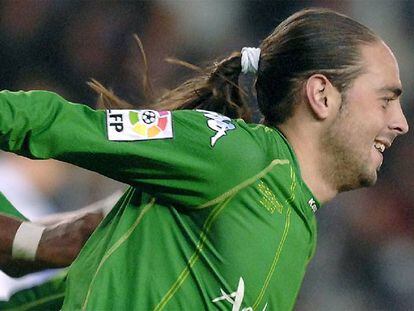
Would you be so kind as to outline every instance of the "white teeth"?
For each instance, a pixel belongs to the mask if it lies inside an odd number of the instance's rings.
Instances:
[[[385,145],[379,142],[375,142],[374,145],[375,148],[382,153],[382,151],[383,153],[385,149]]]

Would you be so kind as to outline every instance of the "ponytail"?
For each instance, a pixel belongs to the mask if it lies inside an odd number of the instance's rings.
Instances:
[[[151,100],[146,108],[150,108],[158,110],[202,109],[217,112],[231,118],[241,118],[248,122],[252,120],[252,112],[246,101],[247,94],[240,88],[238,82],[241,71],[241,52],[234,52],[227,58],[210,66],[204,70],[200,68],[182,61],[169,59],[169,62],[182,65],[199,72],[199,76],[192,79],[188,80],[176,88],[167,92],[158,99],[152,100],[153,96],[148,96]],[[116,96],[112,91],[107,89],[96,80],[93,80],[87,84],[99,95],[98,105],[102,108],[103,105],[106,109],[116,108],[123,108],[130,109],[134,106]],[[138,45],[146,67],[143,79],[143,88],[147,91],[151,89],[148,85],[148,69],[144,50],[141,42],[137,36],[134,37]]]
[[[175,89],[168,92],[157,101],[154,106],[157,109],[177,110],[186,109],[202,109],[217,112],[232,118],[242,118],[247,121],[251,120],[252,115],[250,107],[246,103],[246,93],[239,87],[238,82],[241,71],[241,54],[238,52],[234,52],[227,58],[209,67],[204,71],[200,69],[201,73],[198,77],[188,80]]]

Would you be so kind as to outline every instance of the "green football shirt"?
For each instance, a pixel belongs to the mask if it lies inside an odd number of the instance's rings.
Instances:
[[[10,216],[23,220],[27,220],[8,200],[0,190],[0,213],[5,215]]]
[[[0,146],[4,150],[39,159],[53,158],[95,171],[131,186],[90,238],[69,271],[63,310],[289,310],[293,308],[307,265],[314,252],[316,241],[316,224],[314,212],[320,205],[301,178],[299,167],[293,151],[284,137],[277,129],[255,124],[247,124],[242,120],[233,120],[213,112],[203,111],[187,111],[119,110],[95,111],[83,105],[70,103],[53,93],[37,91],[16,93],[4,91],[0,93]]]

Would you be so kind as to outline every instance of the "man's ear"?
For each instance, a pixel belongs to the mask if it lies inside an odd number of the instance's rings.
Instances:
[[[308,78],[305,88],[308,104],[310,109],[319,120],[323,120],[327,118],[333,109],[335,109],[338,104],[338,97],[336,93],[340,94],[336,89],[330,82],[327,77],[321,74],[315,74]]]

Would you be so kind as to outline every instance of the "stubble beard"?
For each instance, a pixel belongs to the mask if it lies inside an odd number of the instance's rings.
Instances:
[[[322,168],[322,175],[338,192],[342,192],[364,187],[372,186],[376,181],[377,177],[376,170],[369,169],[369,154],[362,149],[363,144],[358,140],[360,132],[360,125],[355,123],[347,113],[346,108],[338,114],[337,118],[329,128],[326,133],[322,141],[322,154],[325,155]]]

